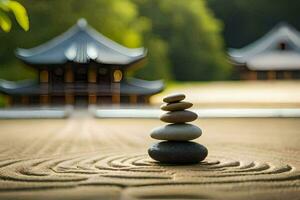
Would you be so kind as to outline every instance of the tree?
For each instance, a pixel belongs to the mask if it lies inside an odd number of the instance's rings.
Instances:
[[[14,15],[19,25],[26,31],[30,30],[29,29],[29,21],[27,13],[25,8],[19,3],[15,1],[9,0],[0,0],[0,26],[5,32],[9,32],[11,29],[11,25],[12,23],[10,19],[6,13],[8,12],[12,12]]]
[[[263,35],[280,22],[283,21],[287,22],[294,26],[299,30],[300,30],[299,12],[300,2],[299,0],[288,0],[290,1],[282,0],[250,0],[208,0],[208,4],[210,8],[214,11],[217,17],[224,22],[225,26],[223,34],[227,46],[234,48],[239,48],[244,46],[254,41]]]
[[[168,56],[168,45],[162,40],[154,35],[150,33],[149,32],[149,36],[146,36],[145,39],[144,43],[148,50],[148,56],[146,64],[143,68],[141,68],[134,73],[134,76],[139,77],[144,79],[153,80],[162,79],[166,81],[171,80],[173,77],[170,67],[170,64]]]
[[[187,1],[175,0],[166,0],[162,1],[158,0],[138,0],[134,1],[139,5],[141,15],[151,19],[152,25],[152,33],[162,39],[167,46],[168,56],[172,71],[176,80],[214,80],[227,78],[230,73],[230,68],[227,62],[223,47],[223,41],[221,36],[222,24],[216,19],[214,17],[212,13],[207,7],[205,1],[201,0],[191,0]]]

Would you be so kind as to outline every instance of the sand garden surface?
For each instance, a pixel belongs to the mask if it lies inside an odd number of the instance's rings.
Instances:
[[[96,119],[86,115],[81,115],[61,120],[0,120],[0,199],[168,199],[299,199],[300,189],[300,119],[292,118],[281,119],[277,118],[225,119],[199,119],[195,123],[203,129],[203,135],[196,141],[205,145],[209,150],[209,154],[205,162],[196,165],[176,166],[160,165],[149,158],[147,154],[147,148],[155,141],[149,137],[149,132],[152,128],[164,124],[158,120],[142,119]]]

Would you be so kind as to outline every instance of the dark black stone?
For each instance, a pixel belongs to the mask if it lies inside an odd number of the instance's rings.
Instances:
[[[152,146],[148,149],[148,153],[151,158],[162,163],[177,164],[182,164],[197,163],[205,159],[208,154],[208,152],[207,148],[200,144],[193,142],[189,142],[187,141],[181,142],[165,141],[163,142],[157,143]]]

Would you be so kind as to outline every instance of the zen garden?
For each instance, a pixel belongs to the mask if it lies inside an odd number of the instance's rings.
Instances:
[[[220,199],[300,199],[300,40],[299,1],[241,0],[96,0],[83,1],[73,0],[41,0],[37,1],[23,0],[0,0],[0,189],[0,199],[10,200],[21,199],[63,199]]]

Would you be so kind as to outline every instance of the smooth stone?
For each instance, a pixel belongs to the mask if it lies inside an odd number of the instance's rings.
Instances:
[[[169,95],[164,98],[163,97],[163,101],[167,103],[178,102],[184,99],[185,99],[185,95],[180,93],[177,93]]]
[[[179,111],[187,109],[192,107],[193,105],[192,103],[188,102],[180,101],[182,102],[170,103],[166,103],[162,105],[161,104],[161,108],[160,106],[161,110],[168,111]]]
[[[148,153],[151,158],[162,163],[176,164],[180,164],[197,163],[203,160],[207,157],[208,153],[208,152],[207,148],[200,144],[193,142],[170,142],[166,141],[164,142],[156,143],[148,149]]]
[[[195,139],[201,136],[202,132],[200,128],[194,125],[190,124],[169,124],[169,125],[158,127],[152,130],[150,134],[152,138],[160,140],[179,141],[186,141]]]
[[[190,122],[196,120],[198,116],[196,113],[190,111],[184,110],[182,111],[177,111],[169,112],[165,113],[160,116],[160,120],[169,123],[181,123]]]

